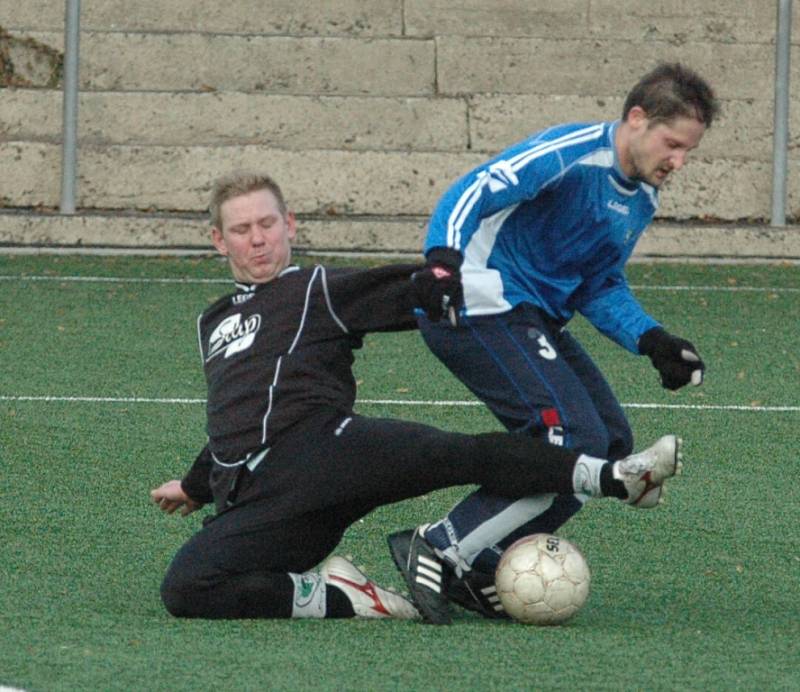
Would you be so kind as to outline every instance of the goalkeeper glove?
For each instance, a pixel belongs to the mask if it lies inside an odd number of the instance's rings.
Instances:
[[[676,390],[685,385],[690,383],[696,386],[702,384],[705,366],[693,344],[686,340],[672,335],[660,327],[654,327],[640,336],[638,344],[640,353],[649,357],[653,365],[660,373],[663,387],[672,390]]]
[[[437,247],[428,252],[425,267],[413,273],[411,279],[415,289],[418,305],[424,309],[429,319],[436,322],[446,314],[454,327],[457,323],[457,313],[463,304],[463,291],[461,281],[460,266],[463,260],[461,253],[451,248]]]

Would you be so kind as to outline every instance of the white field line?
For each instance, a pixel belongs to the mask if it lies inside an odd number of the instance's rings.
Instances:
[[[206,404],[205,398],[161,398],[139,397],[101,397],[79,396],[30,396],[0,395],[0,401],[10,402],[75,403],[111,403],[134,404],[166,404],[187,405]],[[800,406],[717,405],[713,404],[669,404],[632,402],[622,404],[623,407],[635,409],[680,410],[762,412],[784,412],[795,413],[800,412]],[[421,407],[478,407],[483,406],[482,402],[474,400],[407,400],[385,399],[363,399],[355,402],[360,405],[379,405]]]
[[[631,284],[630,288],[636,291],[662,291],[667,292],[676,291],[697,291],[720,292],[756,292],[779,293],[800,293],[800,288],[788,287],[763,287],[741,286],[716,286],[700,285],[696,286],[682,285],[643,285]]]
[[[108,277],[86,276],[47,276],[33,275],[29,276],[21,275],[0,275],[0,281],[62,282],[109,283],[160,284],[229,284],[233,286],[233,279],[193,278],[164,278],[130,277]]]
[[[66,276],[22,276],[0,275],[0,280],[82,282],[110,283],[201,284],[230,283],[230,279],[144,278]],[[174,398],[120,397],[40,396],[0,396],[0,401],[76,402],[93,403],[110,403],[191,404],[205,403],[205,399]],[[703,405],[683,404],[623,403],[624,407],[635,409],[657,409],[768,412],[800,412],[800,406]],[[634,290],[668,291],[705,291],[791,293],[800,292],[800,288],[777,287],[654,285],[631,285]],[[478,401],[440,400],[417,400],[367,399],[356,402],[362,405],[433,406],[466,407],[483,405]]]
[[[201,284],[232,284],[231,279],[221,278],[164,278],[76,276],[12,275],[0,275],[0,281],[64,282],[106,283],[161,284],[184,284],[188,285]],[[800,288],[785,287],[721,286],[700,285],[696,286],[686,285],[654,285],[632,284],[631,289],[639,291],[690,291],[713,292],[733,292],[800,293]]]

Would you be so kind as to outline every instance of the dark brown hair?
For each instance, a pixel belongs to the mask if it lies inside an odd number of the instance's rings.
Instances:
[[[678,117],[689,117],[697,119],[709,128],[719,111],[719,105],[712,89],[707,82],[692,70],[678,63],[662,63],[641,78],[629,93],[624,103],[622,117],[624,121],[633,107],[638,106],[644,110],[649,120],[656,122],[670,121]]]

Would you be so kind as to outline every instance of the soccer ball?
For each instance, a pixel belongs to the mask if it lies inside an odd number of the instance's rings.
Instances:
[[[579,550],[572,543],[553,535],[540,533],[524,537],[512,544],[503,554],[496,570],[495,579],[497,593],[506,612],[513,618],[521,623],[543,625],[563,623],[577,612],[584,604],[589,594],[590,572],[587,562]]]

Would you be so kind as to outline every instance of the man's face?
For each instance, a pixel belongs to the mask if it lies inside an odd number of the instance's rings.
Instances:
[[[628,123],[631,129],[627,155],[627,166],[623,165],[623,169],[629,177],[646,182],[657,188],[663,184],[671,172],[676,171],[683,167],[689,152],[698,146],[706,129],[705,125],[697,119],[686,117],[679,117],[667,122],[651,122],[641,108],[633,108],[629,114]]]
[[[289,211],[285,216],[281,213],[277,200],[271,191],[264,189],[229,199],[220,206],[222,228],[212,227],[212,240],[218,251],[229,259],[231,270],[236,280],[243,283],[265,283],[271,281],[291,262],[291,241],[295,238],[296,228],[295,216]]]

